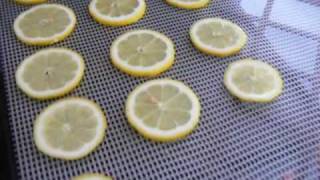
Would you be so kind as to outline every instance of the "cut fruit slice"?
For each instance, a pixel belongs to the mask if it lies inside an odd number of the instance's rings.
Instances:
[[[36,120],[34,126],[34,137],[35,143],[38,149],[45,154],[55,158],[69,160],[79,159],[87,155],[95,149],[102,141],[105,135],[105,131],[107,127],[106,119],[103,112],[99,106],[90,100],[79,98],[68,98],[70,99],[61,100],[49,106],[43,111],[41,113]]]
[[[15,0],[17,3],[29,5],[30,4],[36,4],[40,3],[47,2],[47,0]]]
[[[126,115],[131,125],[141,134],[146,137],[156,141],[173,141],[188,135],[195,128],[198,123],[200,115],[200,104],[198,98],[190,88],[178,81],[165,79],[161,80],[155,80],[149,81],[137,87],[129,96],[126,103]]]
[[[17,37],[23,42],[30,45],[49,45],[60,41],[64,39],[71,34],[75,27],[76,21],[76,17],[73,11],[69,8],[62,5],[54,4],[42,4],[34,7],[24,12],[17,17],[14,23],[14,30]]]
[[[25,59],[19,66],[16,72],[16,82],[19,88],[29,96],[33,98],[40,99],[47,99],[59,97],[64,95],[68,93],[74,89],[80,82],[84,74],[84,62],[81,56],[77,53],[73,51],[67,49],[57,48],[49,48],[38,52]]]
[[[155,76],[167,70],[173,65],[174,61],[175,52],[174,45],[171,40],[162,34],[154,31],[148,30],[136,30],[124,34],[117,38],[113,43],[111,49],[111,59],[113,64],[122,71],[131,75],[136,76]]]
[[[168,4],[172,5],[176,7],[187,9],[195,9],[202,8],[206,6],[207,6],[210,1],[211,0],[166,0]]]
[[[269,102],[273,100],[281,94],[283,87],[283,81],[279,72],[268,64],[257,60],[248,59],[244,59],[231,63],[227,69],[224,76],[224,84],[231,94],[237,97],[241,100],[251,102]]]
[[[144,0],[120,0],[122,1],[116,0],[92,0],[89,6],[89,11],[92,17],[97,21],[102,24],[112,26],[122,26],[132,24],[143,18],[144,15],[146,10],[146,4]]]
[[[245,32],[237,25],[227,20],[222,19],[218,18],[208,18],[197,21],[191,28],[190,31],[191,40],[195,47],[201,51],[210,55],[222,57],[229,56],[237,53],[243,48],[247,41],[247,36]]]
[[[89,174],[85,174],[72,178],[72,180],[112,180],[112,178],[111,177],[100,174],[94,173],[87,173]]]

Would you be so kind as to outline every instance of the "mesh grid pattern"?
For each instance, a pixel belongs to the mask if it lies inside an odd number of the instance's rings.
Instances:
[[[0,4],[2,61],[8,101],[10,127],[19,178],[26,180],[62,180],[87,172],[101,172],[119,179],[247,179],[261,180],[276,179],[319,179],[320,97],[320,21],[310,21],[320,17],[320,2],[316,0],[257,0],[214,0],[207,8],[195,11],[180,10],[169,6],[162,0],[147,0],[148,9],[145,18],[131,26],[115,28],[105,27],[93,21],[88,12],[89,1],[65,0],[49,1],[66,5],[75,11],[78,22],[76,31],[64,41],[50,47],[67,47],[77,51],[84,56],[86,65],[85,77],[80,87],[67,96],[83,96],[93,100],[100,104],[107,115],[109,125],[105,139],[98,149],[84,159],[72,161],[53,160],[37,151],[32,138],[33,123],[37,114],[53,101],[39,102],[28,98],[16,88],[14,74],[18,64],[25,58],[42,48],[26,46],[16,39],[12,29],[14,18],[29,7],[15,4],[12,0],[2,0]],[[129,30],[146,28],[162,32],[171,38],[175,43],[177,51],[175,64],[171,69],[159,77],[168,77],[182,81],[189,85],[200,96],[202,107],[202,114],[199,127],[186,139],[172,143],[156,143],[146,140],[137,134],[128,124],[124,114],[124,104],[128,94],[134,87],[147,80],[128,76],[120,72],[112,66],[109,57],[109,49],[112,41],[119,35]],[[285,83],[285,91],[275,103],[258,105],[242,103],[230,96],[223,85],[223,73],[229,63],[244,57],[253,57],[270,63],[282,72]],[[229,19],[243,27],[249,37],[248,45],[238,55],[222,59],[204,55],[193,48],[188,37],[188,29],[195,20],[214,16]],[[299,23],[286,23],[279,9],[288,12],[288,17],[303,16],[303,14],[294,15],[298,10],[292,8],[303,4],[310,19]],[[249,11],[260,9],[251,3],[263,4],[259,13]],[[281,3],[285,2],[287,7],[281,7]],[[311,31],[305,30],[307,25]]]

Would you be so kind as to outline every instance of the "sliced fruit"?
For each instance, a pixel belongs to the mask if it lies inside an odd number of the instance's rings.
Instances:
[[[30,45],[49,45],[61,41],[71,34],[75,27],[76,23],[76,17],[73,11],[69,8],[62,5],[56,4],[41,4],[43,5],[38,5],[22,13],[15,19],[14,26],[14,30],[17,37],[23,42]]]
[[[85,65],[82,57],[77,53],[73,51],[67,49],[57,48],[49,48],[38,52],[25,59],[19,66],[16,72],[16,82],[19,88],[29,96],[33,98],[40,99],[47,99],[59,97],[64,95],[68,93],[74,89],[80,82],[84,74]]]
[[[49,106],[43,111],[41,113],[36,120],[34,126],[34,137],[35,143],[38,149],[45,154],[55,158],[69,160],[79,159],[91,153],[102,141],[105,135],[105,131],[107,127],[106,119],[103,112],[99,106],[93,102],[89,100],[81,98],[69,98],[67,99],[61,100]]]
[[[144,0],[120,0],[122,1],[116,0],[92,0],[89,6],[89,11],[93,18],[100,23],[105,25],[114,26],[122,26],[132,24],[143,18],[144,15],[146,10],[146,4]]]
[[[189,9],[197,9],[202,8],[206,6],[207,6],[210,1],[211,0],[166,0],[168,4],[169,4],[176,7],[180,8]]]
[[[198,21],[191,26],[190,32],[191,40],[195,47],[201,51],[210,55],[222,57],[229,56],[235,54],[241,50],[245,45],[247,41],[247,36],[245,32],[237,25],[227,20],[222,19],[218,18],[209,18],[203,19]]]
[[[137,87],[129,96],[126,103],[126,115],[131,125],[141,134],[147,138],[157,141],[173,141],[188,135],[195,128],[198,123],[200,115],[200,105],[199,100],[192,90],[181,82],[167,79],[155,80],[149,81]]]
[[[173,65],[174,61],[175,52],[174,45],[171,40],[164,35],[160,33],[154,31],[148,30],[136,30],[124,34],[117,38],[113,43],[111,47],[111,59],[113,64],[122,71],[131,75],[136,76],[155,76],[167,70]]]
[[[36,4],[40,3],[47,2],[47,0],[15,0],[17,3],[29,5],[30,4]]]
[[[231,94],[237,97],[241,100],[251,102],[269,102],[273,100],[281,94],[283,87],[283,81],[279,72],[270,65],[261,61],[249,59],[245,59],[234,62],[230,64],[225,72],[224,79],[224,84]]]
[[[73,178],[72,180],[112,180],[112,178],[111,177],[100,174],[94,173],[87,173],[89,174],[84,174]]]

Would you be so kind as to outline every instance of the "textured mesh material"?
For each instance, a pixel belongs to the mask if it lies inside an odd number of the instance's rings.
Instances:
[[[64,4],[74,9],[78,20],[76,31],[64,41],[52,46],[73,48],[84,56],[86,64],[85,78],[80,87],[67,96],[83,96],[97,101],[107,113],[109,127],[105,139],[98,149],[84,159],[68,162],[51,159],[37,151],[32,138],[33,122],[40,111],[53,101],[39,102],[28,98],[15,86],[14,75],[18,65],[24,58],[42,48],[26,46],[16,39],[12,29],[14,18],[29,7],[15,4],[12,0],[0,0],[1,24],[1,49],[3,57],[2,68],[4,68],[12,138],[19,178],[27,180],[63,180],[85,172],[99,172],[111,175],[117,179],[251,179],[255,180],[284,179],[319,179],[320,100],[320,2],[316,0],[268,0],[215,0],[207,8],[195,11],[180,10],[169,6],[162,0],[147,0],[148,9],[145,18],[134,25],[116,28],[99,25],[88,14],[88,1],[71,0],[49,1]],[[163,32],[175,42],[177,51],[176,61],[171,69],[159,77],[168,77],[180,80],[191,86],[201,99],[202,113],[199,127],[186,139],[172,143],[154,143],[139,136],[128,124],[124,114],[124,105],[128,93],[147,79],[129,77],[116,69],[110,64],[109,51],[111,43],[117,36],[129,30],[145,28]],[[230,96],[223,85],[223,73],[229,63],[244,57],[254,57],[272,64],[282,72],[285,83],[285,91],[275,103],[258,105],[242,103]],[[204,55],[193,48],[188,37],[188,30],[192,23],[202,18],[215,16],[230,19],[245,29],[249,36],[248,45],[238,55],[222,59]]]

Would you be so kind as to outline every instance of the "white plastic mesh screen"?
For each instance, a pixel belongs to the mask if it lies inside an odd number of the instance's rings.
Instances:
[[[99,172],[111,175],[117,179],[233,179],[259,179],[264,180],[289,178],[302,179],[319,179],[320,108],[320,2],[316,0],[215,0],[206,8],[194,11],[182,10],[168,6],[163,0],[147,0],[148,9],[145,18],[133,25],[125,27],[105,27],[95,22],[88,14],[88,0],[65,0],[49,1],[66,5],[75,11],[78,21],[76,30],[70,37],[51,47],[66,47],[76,50],[84,56],[86,64],[85,78],[80,87],[67,96],[84,96],[96,101],[101,105],[107,114],[109,127],[106,138],[98,149],[84,159],[72,161],[53,160],[37,151],[32,139],[32,127],[37,114],[53,101],[40,102],[27,98],[15,85],[14,74],[18,64],[25,58],[41,48],[27,46],[19,42],[14,35],[12,28],[15,17],[30,7],[15,4],[12,0],[2,0],[0,4],[2,68],[6,71],[4,75],[9,112],[9,120],[19,178],[26,180],[63,180],[87,172]],[[174,143],[154,143],[139,136],[128,124],[124,114],[124,106],[127,95],[136,86],[147,80],[128,76],[120,72],[110,64],[109,49],[112,41],[119,35],[129,30],[145,28],[163,32],[175,42],[177,51],[176,62],[171,69],[159,77],[167,77],[183,81],[190,86],[201,97],[202,113],[200,125],[192,134],[185,139]],[[230,96],[223,85],[223,73],[229,63],[245,57],[253,57],[270,63],[282,72],[285,83],[285,91],[275,103],[261,105],[242,103]],[[238,55],[222,59],[205,55],[194,49],[189,40],[188,31],[192,23],[202,18],[216,16],[228,19],[242,26],[249,36],[248,45]]]

